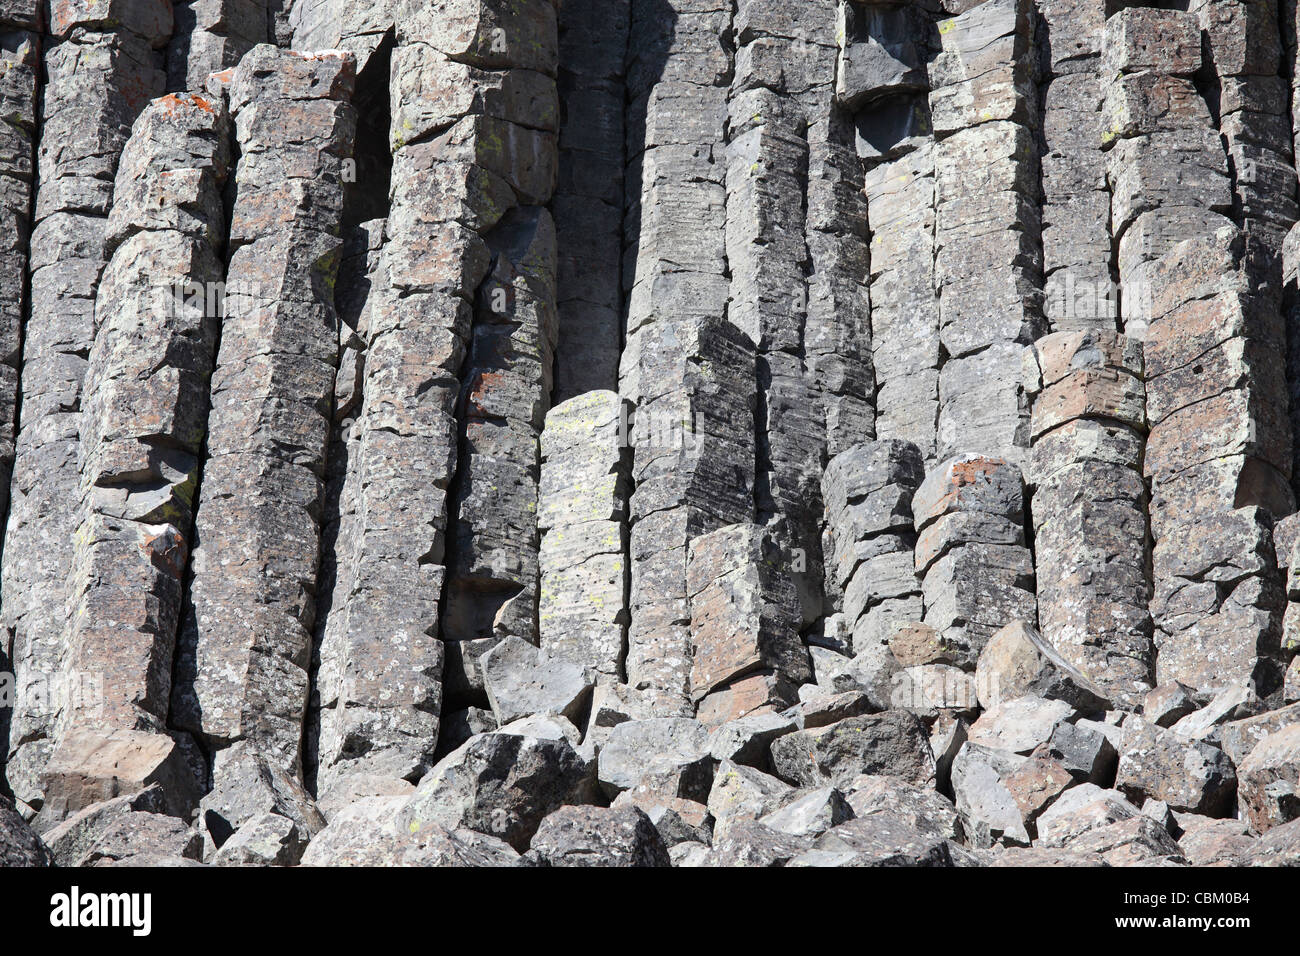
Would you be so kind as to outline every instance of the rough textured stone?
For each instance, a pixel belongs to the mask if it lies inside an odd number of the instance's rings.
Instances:
[[[528,856],[543,865],[554,867],[666,867],[671,865],[665,844],[649,817],[638,808],[565,807],[548,816],[541,824],[531,841]]]
[[[1148,798],[1166,801],[1171,808],[1209,815],[1221,815],[1227,810],[1238,778],[1228,757],[1216,747],[1202,741],[1191,741],[1133,715],[1125,720],[1121,745],[1116,787],[1137,804]]]
[[[567,742],[503,733],[479,735],[443,759],[428,774],[398,812],[398,825],[415,831],[430,825],[453,830],[463,827],[501,839],[522,853],[544,818],[568,802],[582,803],[590,781],[590,768]]]
[[[915,715],[901,711],[888,711],[880,714],[850,718],[822,728],[797,732],[777,739],[771,746],[773,767],[781,778],[797,786],[814,787],[826,784],[842,786],[862,774],[887,774],[917,785],[933,785],[935,773],[934,759],[923,725]]]
[[[1262,833],[1300,817],[1300,724],[1292,724],[1267,736],[1254,747],[1238,768],[1240,801],[1253,830]]]

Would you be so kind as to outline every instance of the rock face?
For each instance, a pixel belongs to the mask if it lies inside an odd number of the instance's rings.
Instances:
[[[1283,864],[1297,857],[1300,672],[1300,180],[1300,46],[1294,9],[1277,1],[1199,0],[1142,7],[1096,0],[372,0],[6,0],[0,22],[0,861],[36,865],[866,866]]]

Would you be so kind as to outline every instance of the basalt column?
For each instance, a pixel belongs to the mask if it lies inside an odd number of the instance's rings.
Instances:
[[[559,174],[552,206],[559,248],[557,284],[559,323],[553,401],[558,404],[587,391],[616,389],[622,336],[622,265],[621,246],[625,160],[625,67],[632,0],[562,0],[557,6],[559,18],[559,61],[558,84],[563,120],[559,137]]]
[[[1022,466],[1028,451],[1028,403],[1019,378],[1022,347],[1043,332],[1040,191],[1037,130],[1039,121],[1031,6],[1026,0],[991,0],[937,24],[941,49],[929,66],[929,105],[935,139],[936,227],[935,281],[939,299],[940,339],[946,357],[939,376],[938,457],[942,460],[965,451],[979,451]]]
[[[522,481],[511,488],[521,507],[536,496],[536,415],[544,414],[544,333],[547,327],[548,218],[540,208],[554,189],[557,121],[555,8],[549,3],[524,5],[484,0],[399,18],[392,66],[392,188],[386,240],[371,283],[361,397],[349,452],[349,530],[341,529],[337,555],[340,569],[321,650],[319,790],[350,773],[377,773],[417,780],[433,763],[443,702],[444,640],[479,639],[479,631],[445,627],[440,605],[451,559],[464,587],[485,561],[484,580],[502,581],[462,623],[486,622],[490,640],[496,626],[488,598],[520,594],[515,564],[493,571],[494,550],[518,528],[521,538],[510,542],[520,561],[536,566],[536,541],[525,536],[536,514],[486,513],[481,530],[475,523],[497,479]],[[465,536],[448,555],[448,498],[462,457],[456,502]],[[524,444],[496,472],[491,442],[499,438]],[[456,655],[456,678],[465,689],[475,662],[472,652]],[[481,357],[463,370],[472,339]],[[457,419],[457,404],[464,388],[463,418]]]
[[[1272,532],[1273,521],[1296,510],[1290,486],[1291,438],[1286,410],[1281,319],[1270,296],[1257,296],[1250,278],[1243,234],[1230,224],[1205,237],[1185,240],[1163,256],[1152,269],[1153,316],[1146,344],[1148,418],[1151,426],[1144,469],[1151,488],[1151,528],[1154,539],[1154,595],[1151,607],[1157,634],[1156,681],[1176,679],[1207,692],[1253,680],[1260,695],[1280,684],[1279,641],[1286,596],[1277,568]]]
[[[1111,230],[1120,286],[1123,332],[1141,339],[1152,317],[1152,299],[1158,294],[1150,274],[1156,260],[1185,238],[1207,234],[1231,222],[1224,214],[1232,210],[1233,198],[1223,146],[1205,101],[1191,78],[1201,67],[1200,31],[1195,17],[1178,11],[1138,7],[1121,10],[1107,20],[1103,42],[1102,76],[1105,98],[1100,135],[1106,152],[1107,177],[1112,195]]]
[[[935,205],[934,144],[931,136],[926,65],[935,39],[932,18],[915,5],[843,4],[843,46],[837,77],[837,100],[855,118],[856,148],[865,168],[864,187],[869,226],[870,329],[875,381],[876,437],[912,441],[930,462],[935,458],[940,363],[939,307],[934,278]],[[854,442],[872,437],[864,432]]]
[[[769,63],[789,60],[794,41],[768,31],[788,26],[773,16],[768,0],[750,0],[738,5],[737,65],[729,100],[729,142],[726,149],[727,222],[727,259],[731,276],[728,316],[757,346],[757,514],[760,521],[773,527],[773,540],[784,550],[801,598],[803,625],[810,625],[822,615],[822,589],[820,475],[826,442],[824,417],[807,358],[807,273],[811,267],[804,232],[809,155],[805,114],[784,86],[784,74],[770,74]],[[832,69],[831,50],[801,43],[801,49],[821,52],[828,75]]]
[[[173,703],[175,723],[199,736],[214,756],[215,779],[221,780],[221,751],[240,741],[298,774],[315,608],[322,499],[338,348],[338,320],[332,297],[341,253],[342,163],[351,153],[356,117],[349,102],[355,77],[351,54],[288,54],[264,44],[245,57],[232,77],[228,95],[240,149],[220,345],[212,380],[207,452],[196,519],[190,604],[184,623]]]
[[[55,4],[49,31],[54,44],[44,52],[44,83],[34,220],[29,248],[30,300],[23,344],[21,407],[4,552],[10,556],[0,569],[0,605],[10,638],[18,688],[10,733],[9,783],[20,800],[36,799],[41,791],[38,780],[50,748],[53,713],[33,687],[49,686],[64,662],[63,628],[73,552],[69,546],[79,520],[80,482],[78,452],[83,380],[94,336],[94,297],[106,261],[104,234],[119,157],[134,121],[149,101],[165,92],[161,52],[172,32],[172,4],[158,0],[133,3]]]
[[[1142,473],[1146,416],[1141,343],[1108,330],[1060,332],[1040,339],[1026,355],[1027,384],[1034,401],[1032,423],[1033,445],[1029,464],[1039,622],[1042,635],[1073,664],[1094,679],[1118,702],[1133,706],[1151,686],[1153,658],[1150,615],[1149,542],[1146,513],[1147,495]]]
[[[76,536],[65,637],[67,675],[95,674],[100,692],[70,702],[57,725],[58,748],[79,752],[108,732],[167,733],[174,655],[202,444],[207,423],[208,384],[215,360],[226,222],[221,194],[230,163],[230,126],[223,98],[197,94],[173,94],[153,102],[141,116],[123,153],[105,241],[112,254],[96,297],[96,335],[87,371],[81,445],[81,517]]]
[[[1098,133],[1105,90],[1100,73],[1102,36],[1105,19],[1106,0],[1040,0],[1037,45],[1040,52],[1043,151],[1041,160],[1043,269],[1045,288],[1044,315],[1053,331],[1081,328],[1115,329],[1118,319],[1118,298],[1111,271],[1110,196],[1106,180],[1106,163]]]
[[[629,124],[624,270],[629,296],[626,343],[620,365],[620,394],[634,405],[630,439],[634,447],[630,542],[631,578],[627,671],[628,683],[663,715],[690,714],[690,622],[686,578],[689,542],[703,533],[753,518],[755,469],[754,422],[756,383],[754,342],[727,319],[726,200],[724,145],[732,58],[727,43],[732,5],[714,0],[634,0],[628,64]]]

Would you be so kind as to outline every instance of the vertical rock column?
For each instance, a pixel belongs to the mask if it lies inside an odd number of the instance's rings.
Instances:
[[[934,279],[934,146],[931,135],[925,64],[935,28],[930,17],[918,6],[841,3],[841,49],[836,87],[837,106],[854,118],[857,152],[866,168],[863,184],[869,223],[870,338],[876,387],[874,436],[912,441],[929,461],[934,459],[938,411],[939,315]],[[873,436],[864,430],[848,444]],[[832,454],[846,449],[841,443]]]
[[[1059,332],[1040,339],[1026,355],[1027,384],[1034,401],[1032,421],[1033,444],[1029,468],[1034,526],[1034,550],[1039,622],[1042,635],[1072,663],[1094,679],[1117,701],[1133,706],[1150,687],[1154,656],[1150,616],[1149,541],[1146,511],[1147,495],[1142,473],[1146,415],[1141,343],[1107,330]]]
[[[123,152],[107,228],[106,247],[112,254],[100,285],[96,305],[96,334],[86,377],[81,442],[81,520],[76,533],[65,638],[67,675],[94,674],[101,683],[103,700],[76,701],[60,715],[57,738],[74,751],[85,745],[67,739],[116,731],[167,732],[173,664],[202,444],[207,422],[209,378],[215,361],[226,224],[222,193],[230,164],[229,123],[223,99],[196,94],[173,94],[153,102],[140,117]]]
[[[1100,74],[1100,53],[1105,20],[1105,0],[1039,0],[1038,46],[1042,53],[1042,224],[1043,268],[1045,287],[1044,315],[1052,331],[1082,328],[1115,329],[1118,318],[1118,301],[1111,274],[1110,205],[1105,159],[1098,133],[1105,91]]]
[[[440,602],[447,574],[447,499],[457,467],[461,430],[455,414],[476,308],[485,333],[537,329],[534,262],[521,262],[513,276],[509,240],[545,226],[536,208],[515,214],[493,239],[490,235],[514,208],[545,203],[555,181],[555,11],[550,3],[524,5],[484,0],[419,11],[398,20],[392,70],[392,190],[386,242],[372,282],[360,407],[349,452],[349,527],[342,527],[336,551],[339,574],[320,651],[319,791],[346,775],[371,772],[417,780],[433,763],[443,702],[444,643]],[[537,408],[541,390],[509,384],[500,397],[512,410]],[[485,543],[501,539],[500,524],[485,528]],[[492,269],[508,281],[483,286]],[[482,477],[490,490],[490,459],[484,456]],[[493,426],[476,416],[474,429]]]
[[[626,442],[627,410],[615,392],[599,390],[582,394],[557,405],[548,413],[541,441],[542,462],[538,511],[541,581],[539,608],[540,645],[544,652],[588,665],[605,681],[616,683],[622,680],[628,618],[627,505],[630,491],[628,468],[631,452]]]
[[[991,0],[937,24],[942,49],[930,64],[930,111],[936,142],[936,235],[935,278],[940,310],[940,338],[946,357],[939,378],[938,458],[976,450],[1022,465],[1028,449],[1028,404],[1019,378],[1022,347],[1041,334],[1042,269],[1038,140],[1038,97],[1029,0]]]
[[[1032,556],[1025,542],[1024,484],[1020,468],[1004,460],[969,453],[947,461],[930,472],[913,498],[912,507],[916,532],[915,571],[923,579],[924,621],[937,631],[955,665],[972,671],[984,646],[1000,628],[1017,619],[1035,626],[1037,617]]]
[[[0,13],[0,103],[5,111],[0,118],[0,516],[7,512],[14,461],[23,327],[28,298],[28,253],[32,224],[35,154],[34,149],[39,89],[40,40],[34,29],[40,25],[37,4],[31,2],[32,9]],[[7,650],[8,641],[0,638],[0,653]]]
[[[177,724],[197,734],[214,753],[240,741],[298,774],[316,598],[322,499],[338,351],[338,322],[333,295],[341,252],[342,162],[351,152],[356,117],[348,102],[355,77],[353,57],[347,54],[289,54],[264,44],[248,54],[234,72],[228,94],[240,149],[221,340],[212,385],[206,459],[197,514],[190,605],[184,624],[173,707]],[[221,779],[221,755],[215,753],[214,776]]]
[[[827,556],[836,584],[844,596],[842,608],[846,629],[853,637],[853,650],[859,653],[889,641],[895,624],[922,619],[921,581],[914,572],[915,536],[911,502],[924,477],[924,462],[917,446],[894,438],[859,445],[840,454],[830,461],[822,481],[833,548]]]
[[[804,346],[805,360],[824,422],[825,444],[823,462],[853,445],[875,437],[875,380],[872,353],[868,211],[861,165],[856,154],[853,115],[838,99],[836,84],[841,9],[828,3],[793,5],[776,0],[751,7],[779,26],[781,36],[767,41],[779,55],[766,54],[767,70],[785,73],[787,89],[803,107],[807,121],[808,162],[804,228],[808,267]],[[788,55],[776,40],[793,37]],[[738,11],[738,21],[743,30],[745,11]],[[766,52],[763,47],[750,44],[755,54]]]
[[[49,31],[58,42],[45,52],[43,101],[34,220],[29,251],[30,285],[29,320],[25,328],[21,382],[21,410],[4,551],[8,556],[0,570],[0,605],[10,638],[19,693],[11,723],[8,780],[19,799],[34,799],[39,793],[39,777],[50,749],[51,710],[30,688],[50,682],[62,665],[65,604],[73,557],[72,541],[80,515],[78,444],[83,379],[94,336],[94,307],[97,284],[106,262],[104,234],[119,157],[135,119],[151,99],[165,92],[158,49],[166,45],[172,30],[171,4],[162,0],[122,1],[95,5],[55,4]]]
[[[771,712],[794,702],[798,687],[813,680],[808,651],[800,639],[800,602],[783,547],[770,530],[755,524],[743,523],[723,528],[692,540],[689,551],[687,585],[691,610],[691,692],[703,724],[714,725],[755,711]],[[783,691],[767,700],[736,701],[735,687],[746,684],[768,684]]]
[[[203,91],[209,74],[235,66],[245,54],[259,44],[274,40],[269,31],[267,0],[176,0],[174,7],[175,30],[167,55],[168,89]],[[334,43],[298,47],[302,49],[326,49]]]
[[[810,267],[804,234],[808,147],[803,109],[783,90],[782,75],[767,76],[768,57],[789,53],[791,40],[770,35],[764,28],[772,22],[769,0],[751,0],[738,5],[737,66],[730,93],[727,156],[727,259],[731,277],[728,317],[755,342],[758,379],[756,505],[759,522],[770,524],[793,569],[805,625],[815,622],[822,614],[822,588],[820,478],[825,445],[825,420],[806,358],[806,274]]]
[[[1229,224],[1207,236],[1184,241],[1163,256],[1152,269],[1152,320],[1146,343],[1147,399],[1150,427],[1144,468],[1151,488],[1151,527],[1154,539],[1154,597],[1151,605],[1157,641],[1156,682],[1176,679],[1207,692],[1253,680],[1262,696],[1278,681],[1278,649],[1285,594],[1276,565],[1271,532],[1274,519],[1296,510],[1288,479],[1292,458],[1282,354],[1282,323],[1271,296],[1256,297],[1246,264],[1244,236]]]
[[[1193,0],[1188,9],[1199,18],[1204,58],[1201,80],[1226,148],[1234,186],[1234,219],[1246,234],[1246,257],[1257,289],[1267,288],[1273,296],[1280,296],[1282,244],[1288,231],[1300,215],[1296,200],[1297,185],[1286,81],[1282,75],[1283,45],[1278,13],[1278,0]]]
[[[616,389],[622,336],[621,237],[622,233],[625,129],[625,67],[632,0],[563,0],[559,4],[559,89],[564,119],[559,138],[559,176],[552,205],[559,247],[558,270],[559,337],[555,365],[554,400],[557,404],[586,391]]]
[[[538,204],[511,210],[485,238],[493,255],[492,271],[478,290],[469,349],[462,374],[458,468],[451,495],[447,586],[444,592],[442,631],[449,655],[447,692],[463,704],[482,704],[487,692],[478,660],[510,635],[538,643],[539,544],[537,520],[540,438],[551,389],[551,373],[557,333],[555,302],[555,231],[549,212]],[[551,185],[539,178],[529,199],[536,204],[544,201]],[[541,143],[552,155],[543,168],[554,176],[554,139]]]
[[[1230,222],[1224,214],[1232,211],[1233,199],[1225,153],[1205,102],[1191,78],[1201,67],[1200,29],[1195,17],[1179,11],[1139,7],[1122,9],[1107,20],[1103,43],[1102,79],[1106,94],[1100,137],[1107,154],[1107,178],[1112,193],[1111,232],[1120,282],[1122,331],[1141,339],[1151,319],[1152,299],[1158,294],[1150,275],[1154,262],[1184,238],[1207,234]]]
[[[690,715],[690,617],[686,584],[687,547],[694,537],[754,517],[756,375],[754,342],[726,318],[730,282],[727,276],[725,158],[718,145],[725,142],[728,90],[733,61],[725,41],[731,26],[731,4],[712,0],[634,0],[627,75],[629,99],[627,205],[625,223],[624,285],[629,291],[626,343],[620,362],[620,394],[635,407],[629,436],[634,448],[630,541],[631,573],[627,674],[629,684],[661,715]]]

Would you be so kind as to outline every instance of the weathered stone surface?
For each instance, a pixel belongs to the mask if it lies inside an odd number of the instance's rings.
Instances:
[[[687,567],[687,591],[690,599],[692,664],[690,684],[692,697],[698,699],[754,671],[772,671],[797,685],[812,679],[808,653],[799,636],[799,606],[794,583],[782,564],[784,557],[773,538],[756,525],[731,525],[691,541]]]
[[[613,391],[591,391],[565,401],[549,411],[541,438],[541,464],[538,509],[540,548],[539,636],[542,649],[587,664],[604,677],[617,678],[624,659],[627,621],[626,592],[628,581],[627,536],[630,449],[625,440],[630,411]]]
[[[981,653],[976,668],[976,681],[982,706],[992,709],[1003,701],[1029,696],[1063,701],[1076,710],[1086,712],[1108,710],[1110,705],[1102,690],[1068,661],[1031,626],[1021,621],[1013,621],[994,635]]]
[[[771,746],[773,768],[779,777],[797,786],[814,787],[825,785],[842,786],[862,774],[882,774],[896,776],[907,782],[922,786],[933,785],[935,773],[934,759],[924,727],[915,715],[902,711],[887,711],[880,714],[850,718],[822,728],[797,732],[777,739]]]
[[[553,867],[666,867],[671,865],[665,844],[649,817],[638,808],[563,807],[543,820],[530,844],[528,856],[542,865]]]
[[[1172,809],[1214,816],[1223,814],[1229,807],[1237,780],[1231,761],[1220,749],[1202,741],[1190,741],[1132,714],[1125,720],[1116,785],[1132,801],[1139,803],[1148,798],[1166,801]]]
[[[1300,817],[1300,724],[1292,724],[1267,736],[1254,747],[1238,768],[1240,800],[1253,831],[1262,833]]]
[[[222,332],[213,375],[204,477],[196,512],[190,608],[183,625],[172,706],[179,724],[219,751],[241,740],[301,773],[301,746],[307,702],[320,535],[320,502],[330,426],[324,408],[332,395],[338,348],[338,318],[330,294],[337,275],[340,247],[338,218],[343,202],[341,162],[351,149],[357,118],[347,101],[354,85],[355,60],[344,54],[290,55],[264,44],[245,57],[232,78],[229,97],[241,153],[236,175],[242,184],[232,215]],[[303,294],[284,299],[275,292],[285,283],[302,283]],[[277,170],[291,170],[303,178],[277,179]]]
[[[247,821],[216,853],[212,864],[219,866],[293,866],[299,864],[308,844],[307,838],[299,832],[296,823],[288,818],[272,813],[266,813]]]
[[[0,865],[7,867],[39,867],[50,866],[53,861],[52,853],[16,810],[7,802],[0,798]]]
[[[1143,439],[1147,419],[1142,346],[1138,341],[1101,328],[1084,331],[1058,332],[1038,340],[1025,356],[1026,387],[1033,401],[1030,467],[1038,619],[1044,637],[1076,668],[1085,673],[1109,695],[1130,705],[1151,679],[1152,657],[1145,484],[1141,474]]]
[[[969,742],[1011,754],[1027,755],[1041,744],[1049,741],[1059,726],[1070,721],[1075,716],[1074,709],[1066,702],[1033,696],[1025,696],[1004,701],[986,711],[970,726]]]
[[[503,840],[522,853],[544,818],[566,803],[584,803],[592,769],[567,742],[503,733],[491,733],[477,736],[438,763],[422,781],[397,814],[397,826],[415,831],[431,825],[453,830],[464,827]]]
[[[829,831],[817,840],[812,849],[795,857],[788,866],[919,867],[953,867],[955,853],[950,843],[938,835],[913,828],[903,820],[888,813],[879,813],[845,823]]]
[[[934,628],[958,665],[973,670],[991,635],[1013,620],[1032,621],[1038,616],[1034,597],[1032,557],[1024,542],[1024,492],[1020,468],[1006,461],[977,454],[966,454],[950,459],[931,471],[914,496],[912,507],[918,536],[917,569],[924,574],[925,622]],[[1011,532],[989,538],[983,529],[992,523]]]
[[[580,664],[548,654],[519,638],[511,636],[483,656],[480,664],[493,713],[499,725],[537,714],[557,714],[575,721],[586,708],[594,682],[592,674]]]
[[[165,735],[126,730],[103,732],[81,729],[64,736],[48,763],[44,778],[44,801],[37,827],[48,829],[87,807],[127,794],[134,794],[154,784],[161,788],[163,809],[173,815],[187,820],[201,794],[200,785],[186,756],[175,740]]]
[[[627,721],[615,727],[600,752],[598,774],[601,785],[611,796],[634,786],[648,776],[667,776],[676,782],[676,796],[703,799],[710,788],[713,768],[708,730],[698,722],[682,717]]]
[[[311,840],[326,824],[326,820],[310,795],[297,780],[278,763],[247,745],[240,744],[221,753],[221,773],[214,775],[215,787],[201,799],[199,822],[211,841],[211,850],[218,849],[248,822],[270,813],[289,819],[295,824],[300,839]]]
[[[307,866],[409,866],[442,867],[452,866],[505,867],[521,865],[519,854],[501,839],[463,828],[450,830],[435,824],[427,824],[411,829],[394,823],[393,814],[402,804],[389,798],[370,798],[350,807],[333,820],[309,845],[301,863]]]
[[[28,246],[29,314],[22,336],[21,415],[16,439],[4,554],[10,555],[0,568],[0,596],[18,693],[12,713],[6,776],[18,799],[40,802],[40,778],[55,744],[53,730],[59,712],[42,695],[63,669],[65,609],[74,551],[66,543],[73,540],[77,523],[80,404],[87,361],[95,334],[94,307],[97,287],[107,260],[104,237],[119,159],[135,118],[166,86],[150,47],[165,43],[171,28],[170,7],[162,3],[146,3],[144,18],[117,25],[85,17],[86,30],[78,32],[77,5],[59,5],[67,15],[56,32],[68,39],[44,51],[40,145],[35,159],[36,183]],[[64,541],[65,547],[46,547],[49,540]]]

